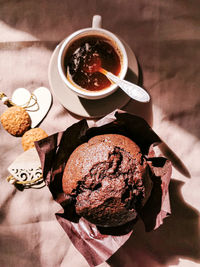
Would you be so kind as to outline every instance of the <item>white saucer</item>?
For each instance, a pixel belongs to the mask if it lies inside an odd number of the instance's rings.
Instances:
[[[61,44],[59,44],[54,51],[50,60],[48,72],[48,76],[51,90],[55,95],[59,101],[66,109],[75,114],[82,117],[89,118],[98,118],[106,115],[116,109],[119,109],[126,105],[130,99],[120,88],[116,92],[109,96],[99,100],[88,100],[80,97],[75,94],[65,85],[60,76],[58,72],[57,61],[58,54]],[[128,45],[124,43],[127,52],[129,64],[129,68],[125,79],[130,81],[137,84],[138,78],[138,66],[137,61],[135,55]]]

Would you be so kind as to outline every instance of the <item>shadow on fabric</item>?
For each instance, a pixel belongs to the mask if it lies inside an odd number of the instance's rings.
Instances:
[[[171,207],[171,215],[165,219],[163,225],[158,228],[158,229],[151,232],[145,232],[144,226],[140,221],[136,225],[132,235],[125,245],[118,250],[107,262],[111,266],[116,267],[120,267],[124,266],[128,267],[143,266],[154,267],[172,264],[178,264],[180,258],[186,258],[198,263],[200,263],[200,235],[198,225],[198,218],[199,214],[197,210],[196,210],[185,202],[181,194],[181,188],[184,183],[176,180],[171,180],[169,188]]]

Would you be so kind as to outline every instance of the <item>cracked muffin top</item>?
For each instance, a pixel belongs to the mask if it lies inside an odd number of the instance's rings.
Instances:
[[[148,182],[145,174],[146,170],[146,162],[142,155],[139,146],[128,138],[124,136],[116,134],[106,134],[93,137],[88,142],[81,145],[75,149],[69,158],[65,167],[62,183],[64,192],[71,198],[75,206],[76,213],[94,224],[101,226],[118,226],[123,224],[136,218],[138,208],[139,210],[147,194],[146,189]]]

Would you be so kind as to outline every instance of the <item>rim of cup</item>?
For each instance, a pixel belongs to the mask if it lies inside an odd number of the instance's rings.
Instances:
[[[121,53],[120,62],[121,66],[119,74],[117,76],[123,80],[127,72],[128,66],[128,58],[126,50],[122,42],[116,35],[109,31],[101,28],[86,28],[77,31],[73,33],[66,38],[64,40],[62,44],[61,45],[58,56],[58,70],[61,77],[66,86],[79,96],[89,99],[98,99],[103,98],[111,94],[116,91],[118,87],[116,84],[112,84],[108,87],[105,88],[98,91],[92,91],[82,88],[74,83],[74,85],[68,80],[64,71],[64,60],[66,52],[70,45],[76,40],[80,38],[89,35],[87,36],[93,35],[102,36],[106,39],[110,40],[112,44],[114,41],[114,49],[118,48],[120,52],[117,54]]]

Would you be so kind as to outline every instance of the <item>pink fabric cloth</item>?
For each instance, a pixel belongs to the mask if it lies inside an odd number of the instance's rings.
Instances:
[[[37,87],[44,86],[49,88],[48,75],[48,65],[53,51],[57,44],[66,36],[76,30],[90,26],[93,14],[100,14],[103,18],[103,27],[117,34],[127,42],[136,54],[140,67],[139,83],[151,93],[151,104],[143,104],[131,101],[126,105],[125,110],[145,118],[164,142],[162,149],[174,164],[172,178],[169,191],[171,202],[172,215],[164,221],[163,225],[155,231],[146,233],[142,224],[138,223],[135,228],[135,232],[124,246],[118,251],[105,263],[100,266],[198,266],[200,262],[199,223],[200,199],[199,195],[200,185],[200,170],[199,166],[200,150],[200,120],[199,111],[200,95],[199,86],[200,82],[199,69],[200,54],[199,45],[200,41],[199,34],[200,21],[199,14],[199,1],[195,0],[170,1],[148,0],[135,1],[121,0],[101,1],[86,0],[45,1],[16,1],[0,1],[0,78],[1,90],[10,97],[15,88],[24,87],[32,91]],[[0,266],[40,266],[44,267],[65,266],[88,266],[87,262],[71,243],[61,227],[57,222],[54,214],[61,208],[53,199],[48,189],[17,191],[12,185],[8,184],[5,178],[9,175],[7,168],[18,155],[22,153],[21,139],[9,135],[0,125],[1,149],[0,162]],[[53,94],[53,104],[47,116],[40,125],[49,135],[65,129],[80,119],[63,108]],[[7,108],[0,102],[0,114]]]

